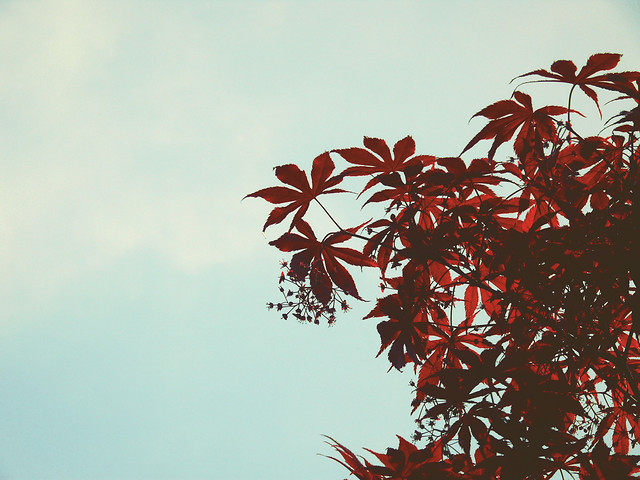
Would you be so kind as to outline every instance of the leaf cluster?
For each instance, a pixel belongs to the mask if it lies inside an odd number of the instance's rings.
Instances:
[[[399,436],[399,447],[375,454],[377,464],[364,460],[333,439],[328,439],[341,458],[335,458],[360,479],[549,479],[558,473],[562,478],[623,479],[640,472],[640,458],[630,453],[640,439],[640,320],[638,245],[639,239],[639,132],[640,72],[610,72],[618,65],[620,54],[594,54],[580,71],[565,59],[521,76],[569,85],[568,105],[534,108],[531,96],[517,89],[511,99],[498,101],[476,113],[489,121],[457,157],[417,156],[415,142],[408,136],[390,148],[384,140],[365,137],[363,146],[329,151],[313,160],[310,185],[305,173],[293,164],[276,167],[276,177],[290,187],[271,187],[249,194],[275,204],[264,229],[294,215],[288,231],[270,244],[293,255],[281,277],[297,285],[296,302],[285,303],[315,320],[326,314],[333,324],[335,308],[347,296],[361,298],[347,266],[377,268],[383,292],[366,318],[377,318],[381,344],[378,355],[386,352],[391,368],[413,367],[416,375],[412,405],[417,425],[413,444]],[[615,115],[606,136],[582,137],[570,123],[572,94],[577,86],[600,108],[598,93],[605,89],[634,107]],[[319,201],[320,195],[348,193],[337,186],[346,179],[363,180],[356,199],[383,207],[386,216],[344,229]],[[327,213],[336,229],[319,239],[306,219],[312,201]],[[493,141],[486,157],[466,160],[460,156],[485,139]],[[513,155],[501,161],[496,155],[499,147],[512,141]],[[346,162],[345,169],[336,176],[333,158]],[[344,242],[359,243],[359,247],[345,247]]]

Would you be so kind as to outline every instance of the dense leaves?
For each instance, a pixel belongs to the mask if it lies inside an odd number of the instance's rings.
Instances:
[[[310,186],[305,173],[293,164],[276,167],[276,176],[289,187],[271,187],[250,194],[280,205],[270,213],[265,228],[295,213],[290,229],[270,244],[293,255],[280,277],[298,289],[277,306],[285,318],[292,309],[299,320],[317,322],[324,314],[332,324],[337,303],[347,310],[345,296],[360,298],[354,280],[345,265],[378,269],[382,294],[365,319],[379,319],[380,354],[386,352],[392,369],[413,368],[416,375],[411,406],[417,424],[412,443],[399,436],[399,447],[373,454],[375,461],[364,460],[333,439],[328,439],[339,455],[334,458],[360,480],[406,479],[629,479],[640,473],[640,457],[633,453],[640,439],[640,298],[636,290],[640,279],[638,244],[640,240],[639,191],[640,72],[613,72],[621,57],[610,53],[592,55],[580,71],[567,59],[554,62],[549,71],[537,69],[522,76],[568,84],[568,106],[534,106],[530,95],[516,89],[512,99],[501,100],[476,113],[489,121],[468,143],[462,154],[485,140],[494,140],[485,158],[468,159],[415,154],[415,143],[410,136],[398,141],[391,150],[384,140],[365,137],[364,148],[335,149],[314,159]],[[343,181],[361,181],[357,197],[368,191],[364,204],[382,205],[385,216],[351,228],[343,228],[318,200],[318,195],[343,192],[334,186]],[[607,93],[628,104],[606,121],[602,136],[581,136],[571,122],[571,95],[577,86],[600,108],[599,94]],[[307,221],[311,201],[327,214],[335,229],[319,239]],[[513,155],[500,161],[496,149],[512,141]],[[345,161],[347,167],[335,177],[332,155]]]

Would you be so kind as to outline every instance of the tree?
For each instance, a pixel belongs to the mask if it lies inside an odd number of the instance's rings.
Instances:
[[[412,443],[399,436],[399,447],[375,454],[375,465],[329,437],[329,442],[339,454],[336,459],[359,479],[548,479],[553,478],[623,479],[640,472],[640,457],[631,453],[640,438],[640,313],[639,194],[640,71],[612,72],[622,56],[608,53],[592,55],[579,72],[572,61],[555,61],[549,70],[538,69],[524,74],[510,99],[498,101],[475,114],[489,120],[457,157],[416,156],[412,137],[401,139],[390,149],[384,140],[364,137],[364,146],[324,152],[313,161],[310,183],[305,172],[293,164],[275,167],[275,176],[285,185],[261,189],[249,195],[276,204],[263,229],[292,217],[287,231],[270,244],[285,252],[294,252],[280,277],[282,300],[267,305],[304,322],[335,321],[337,309],[348,310],[347,297],[360,298],[355,283],[345,264],[379,269],[382,295],[366,318],[377,318],[381,347],[396,370],[410,364],[417,374],[412,405],[417,424]],[[322,203],[322,196],[346,193],[337,186],[347,179],[363,181],[356,199],[384,207],[382,218],[344,229]],[[580,89],[595,106],[602,120],[599,95],[608,94],[626,107],[604,124],[606,135],[581,136],[571,120],[580,114],[570,106]],[[536,108],[523,87],[533,82],[556,82],[568,85],[568,105]],[[320,206],[334,225],[334,231],[318,237],[305,219],[311,202]],[[460,157],[483,140],[493,140],[486,157],[465,160]],[[499,147],[512,142],[514,155],[501,160],[496,155]],[[342,159],[348,167],[335,175],[334,159]],[[359,248],[342,246],[346,242],[359,242]]]

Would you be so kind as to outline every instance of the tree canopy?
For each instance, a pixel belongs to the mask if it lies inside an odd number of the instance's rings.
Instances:
[[[335,458],[360,480],[407,479],[623,479],[640,472],[640,458],[631,451],[640,439],[640,304],[639,210],[640,71],[616,71],[621,54],[593,54],[579,71],[571,60],[554,61],[549,70],[537,69],[520,76],[511,98],[494,103],[474,114],[488,121],[457,156],[445,157],[417,154],[414,140],[409,135],[390,146],[382,139],[364,137],[363,147],[335,149],[314,158],[309,175],[293,163],[274,168],[281,184],[248,194],[275,204],[263,228],[285,223],[287,230],[269,244],[292,255],[283,265],[279,287],[283,299],[267,304],[286,317],[314,323],[334,323],[339,310],[349,310],[348,297],[361,298],[351,272],[356,267],[377,269],[382,293],[366,318],[377,318],[381,345],[378,355],[386,351],[392,369],[414,368],[416,375],[411,406],[417,426],[411,441],[399,436],[399,445],[366,460],[332,438],[327,441],[338,451]],[[325,195],[350,195],[343,187],[346,180],[359,182],[358,193],[347,198],[355,212],[370,204],[378,205],[381,216],[347,228],[322,204]],[[567,87],[567,105],[537,106],[525,91],[532,82],[559,82]],[[571,107],[578,95],[586,95],[603,127],[599,135],[584,135],[573,125],[583,113]],[[332,222],[333,230],[318,236],[307,221],[310,204],[318,205]],[[491,141],[487,156],[470,159],[462,156],[487,140]],[[618,113],[602,121],[602,96],[609,96]],[[512,145],[512,154],[505,155],[503,145]],[[334,159],[345,166],[337,173]]]

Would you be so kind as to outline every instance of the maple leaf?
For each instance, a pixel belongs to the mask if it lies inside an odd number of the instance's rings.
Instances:
[[[296,212],[289,228],[289,232],[307,212],[310,202],[322,194],[345,192],[345,190],[332,188],[342,181],[343,175],[330,176],[335,167],[327,151],[314,159],[311,174],[312,183],[310,186],[305,172],[299,169],[296,165],[290,164],[275,167],[275,175],[279,180],[295,188],[278,186],[262,189],[247,195],[244,197],[260,197],[271,203],[278,204],[288,203],[287,205],[273,208],[263,228],[264,232],[268,226],[282,222],[291,212]]]
[[[551,140],[556,132],[555,123],[551,117],[569,112],[567,108],[559,106],[546,106],[534,111],[530,96],[521,92],[517,91],[513,93],[516,100],[502,100],[486,107],[475,114],[472,118],[481,115],[491,120],[467,145],[460,155],[468,150],[481,140],[495,139],[488,153],[488,159],[492,160],[497,149],[500,145],[510,140],[518,129],[521,129],[516,141],[516,148],[520,148],[524,141],[532,138],[534,130],[540,133],[540,141]]]
[[[331,150],[338,154],[348,162],[355,165],[344,170],[340,175],[349,176],[360,176],[369,175],[373,176],[360,193],[361,194],[378,183],[381,177],[395,172],[408,171],[413,175],[417,174],[423,165],[428,165],[436,160],[434,156],[423,155],[412,157],[415,152],[415,142],[410,135],[396,142],[393,149],[393,156],[385,141],[377,138],[364,137],[363,143],[366,149],[356,147],[344,149]]]
[[[622,54],[600,53],[590,56],[586,63],[576,75],[577,67],[572,61],[564,60],[555,61],[551,66],[550,70],[538,69],[516,77],[517,78],[533,75],[538,75],[553,81],[571,84],[578,87],[593,100],[602,118],[602,114],[599,104],[597,94],[591,87],[598,87],[610,90],[629,92],[634,90],[631,81],[638,79],[638,72],[624,72],[616,74],[607,74],[595,75],[596,73],[613,69],[617,66]]]
[[[339,260],[355,266],[376,266],[376,262],[372,259],[367,257],[360,252],[351,248],[334,246],[349,239],[361,227],[356,227],[342,232],[330,234],[322,241],[318,240],[309,224],[301,219],[296,223],[296,228],[303,236],[288,232],[269,244],[286,252],[299,251],[293,257],[290,263],[293,275],[298,279],[302,279],[309,275],[312,291],[323,304],[327,304],[330,299],[330,292],[334,283],[338,287],[351,296],[360,299],[353,278]]]

